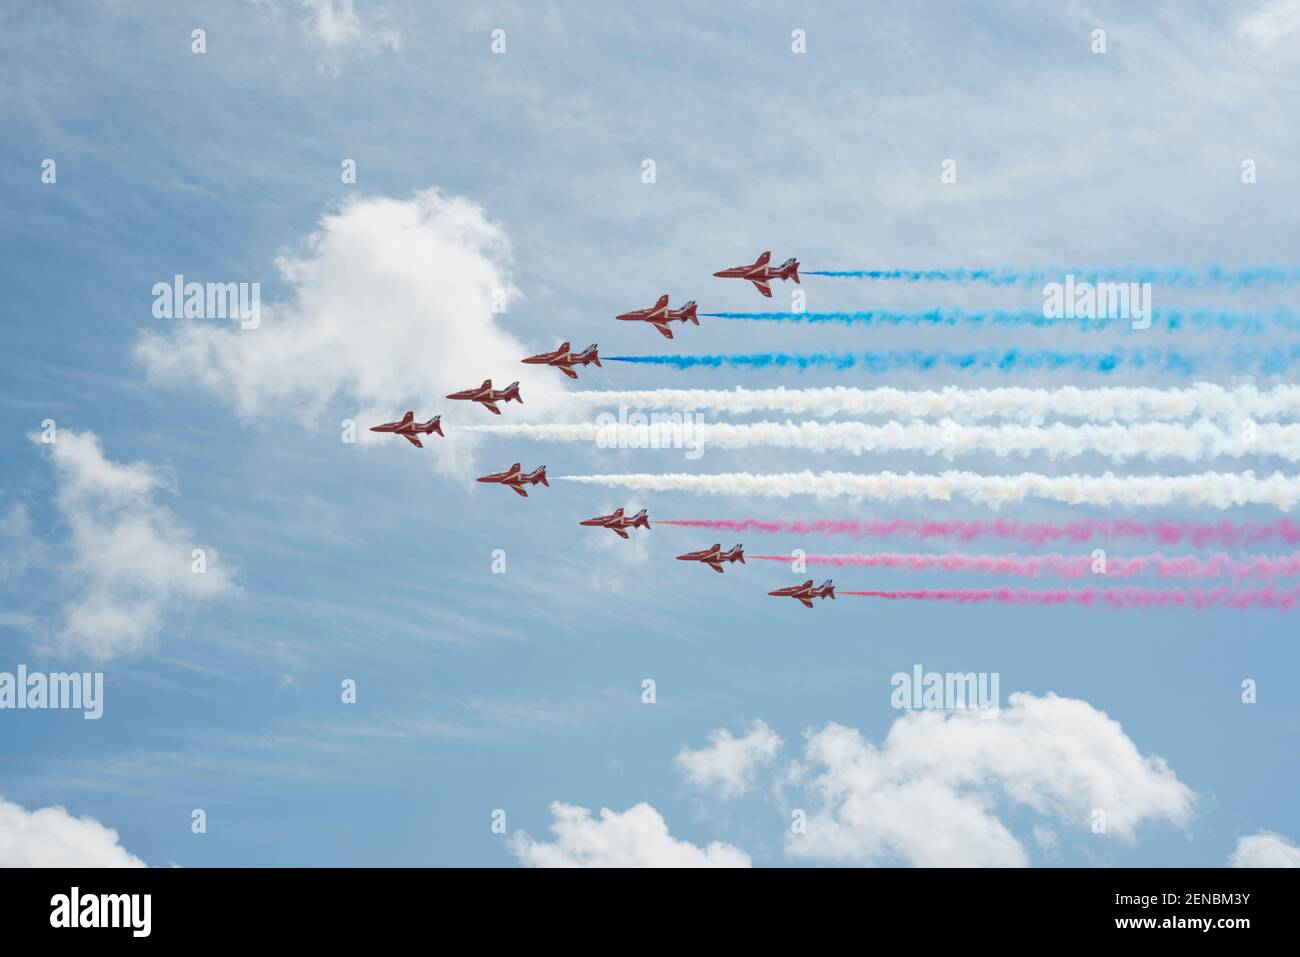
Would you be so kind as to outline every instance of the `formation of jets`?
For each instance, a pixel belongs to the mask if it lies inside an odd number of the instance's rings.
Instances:
[[[733,563],[738,561],[744,565],[745,561],[742,546],[738,544],[729,551],[722,551],[720,544],[715,544],[708,548],[677,556],[678,560],[700,562],[712,568],[715,572],[723,573],[722,562]]]
[[[772,292],[769,284],[771,280],[778,279],[784,280],[791,279],[797,284],[800,282],[798,274],[799,264],[795,258],[790,258],[779,266],[770,265],[771,251],[765,251],[752,264],[736,266],[713,273],[715,277],[744,279],[750,281],[764,297],[771,298]]]
[[[418,435],[423,434],[428,435],[434,433],[445,437],[440,424],[441,416],[437,415],[423,423],[415,422],[413,411],[407,411],[401,420],[371,427],[371,431],[375,432],[394,433],[402,436],[418,448],[424,448]]]
[[[491,379],[486,379],[479,388],[472,388],[447,395],[448,399],[478,402],[494,414],[500,415],[501,412],[497,405],[498,402],[507,403],[513,400],[522,404],[519,389],[520,382],[516,381],[502,390],[497,390],[493,388]]]
[[[771,253],[765,251],[751,264],[737,266],[714,273],[716,277],[741,279],[751,282],[764,297],[772,297],[770,282],[777,279],[799,282],[798,261],[792,258],[777,266],[771,265]],[[674,322],[699,324],[696,301],[691,300],[678,309],[669,308],[669,295],[663,294],[652,306],[619,314],[617,320],[649,323],[667,339],[675,338],[669,324]],[[596,344],[575,352],[567,340],[554,350],[526,357],[520,361],[525,364],[551,366],[573,380],[579,378],[575,367],[602,366]],[[494,388],[491,379],[485,379],[481,386],[449,394],[447,399],[475,402],[494,414],[502,415],[500,406],[512,402],[522,403],[518,381],[500,390]],[[401,420],[372,426],[369,431],[399,435],[418,448],[424,447],[419,436],[444,435],[439,414],[424,422],[415,421],[413,410],[408,410]],[[506,486],[522,497],[528,497],[527,486],[549,486],[544,465],[529,473],[522,472],[520,463],[514,463],[508,470],[477,477],[478,482]],[[608,514],[580,521],[582,526],[607,528],[626,541],[631,529],[651,529],[647,508],[628,516],[622,507]],[[738,544],[726,552],[717,542],[710,547],[676,556],[678,560],[698,562],[721,574],[724,564],[745,563],[743,547]],[[814,599],[835,599],[834,585],[829,579],[819,587],[809,580],[803,583],[773,590],[770,596],[794,598],[806,607],[812,608]]]
[[[802,584],[778,589],[768,592],[770,596],[795,598],[808,608],[813,608],[812,598],[826,599],[825,598],[835,599],[833,582],[828,579],[823,585],[814,587],[813,580],[808,580]]]
[[[509,487],[522,497],[529,497],[523,486],[540,484],[549,487],[549,483],[546,475],[546,467],[542,466],[530,473],[522,473],[520,463],[514,463],[508,470],[476,478],[479,483],[500,484]]]
[[[613,531],[623,539],[629,539],[627,528],[650,528],[647,509],[643,509],[633,516],[624,516],[624,508],[618,508],[611,514],[584,520],[579,523],[584,526],[603,527]]]
[[[666,338],[673,339],[673,334],[667,323],[678,321],[683,323],[690,322],[698,326],[699,322],[696,312],[697,306],[693,299],[680,309],[672,309],[668,308],[669,296],[664,293],[653,306],[642,309],[633,310],[616,316],[617,321],[639,321],[651,324]]]
[[[572,366],[593,364],[601,368],[601,364],[597,351],[597,345],[593,344],[581,352],[575,353],[571,351],[570,343],[566,341],[552,352],[545,352],[522,359],[522,363],[548,365],[558,368],[567,376],[576,380],[578,377]]]

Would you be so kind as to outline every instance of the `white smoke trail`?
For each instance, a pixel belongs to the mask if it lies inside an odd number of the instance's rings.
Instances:
[[[1000,417],[1034,423],[1053,417],[1091,421],[1171,421],[1206,417],[1232,420],[1285,418],[1300,415],[1300,386],[1282,386],[1262,391],[1250,385],[1230,389],[1210,383],[1199,383],[1188,388],[1107,387],[1090,389],[1067,387],[1056,389],[1004,388],[913,390],[836,387],[800,389],[779,388],[750,390],[669,389],[632,391],[577,391],[565,394],[565,400],[595,405],[725,411],[740,414],[778,411],[799,414],[857,414],[909,419],[946,416],[969,421]]]
[[[856,422],[761,422],[745,424],[697,423],[688,417],[686,421],[663,421],[647,423],[501,424],[461,427],[466,431],[558,442],[593,442],[602,448],[701,449],[705,446],[739,450],[759,446],[860,454],[876,452],[917,452],[951,458],[981,451],[1002,456],[1043,453],[1052,458],[1099,454],[1118,462],[1134,459],[1196,461],[1214,457],[1275,456],[1292,462],[1300,461],[1300,424],[1251,423],[1226,430],[1204,419],[1191,424],[1150,423],[1131,425],[963,425],[954,421],[871,424]]]
[[[644,473],[561,476],[561,480],[647,491],[682,491],[786,498],[795,495],[813,495],[819,498],[848,497],[883,501],[905,499],[950,500],[957,497],[992,506],[1036,498],[1071,504],[1093,505],[1158,506],[1183,503],[1223,509],[1252,504],[1271,504],[1287,512],[1300,500],[1300,478],[1275,474],[1257,478],[1253,472],[1182,475],[1118,476],[1109,472],[1099,476],[1050,476],[1034,473],[994,476],[954,470],[936,474],[882,472],[865,474],[806,471],[780,474],[727,473],[721,474]]]

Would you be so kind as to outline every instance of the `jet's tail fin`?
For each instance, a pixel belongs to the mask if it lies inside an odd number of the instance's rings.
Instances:
[[[699,320],[696,314],[697,306],[696,302],[692,300],[687,303],[682,310],[683,319],[688,320],[698,326]]]
[[[507,387],[503,396],[503,401],[508,401],[511,399],[522,404],[522,399],[519,392],[520,381],[515,381]]]
[[[740,563],[746,564],[742,545],[737,544],[733,550],[733,552]]]
[[[649,529],[650,525],[648,518],[648,509],[643,508],[634,516],[633,523],[634,526]]]
[[[431,434],[435,432],[441,436],[445,436],[440,423],[441,416],[438,415],[431,418],[424,426],[426,432]]]
[[[528,477],[535,483],[539,482],[543,485],[549,487],[549,482],[546,473],[546,466],[541,466]]]
[[[826,597],[833,599],[836,597],[832,580],[828,579],[823,585],[821,590],[822,590]]]
[[[585,354],[589,356],[592,363],[601,368],[601,362],[599,357],[597,344],[592,343],[585,351]]]
[[[788,278],[792,279],[797,285],[801,282],[798,274],[799,262],[794,258],[790,258],[783,266],[783,270]]]

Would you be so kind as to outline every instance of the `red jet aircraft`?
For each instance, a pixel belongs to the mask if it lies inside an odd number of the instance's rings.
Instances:
[[[767,593],[772,596],[795,598],[808,608],[813,608],[812,598],[835,598],[834,587],[832,581],[828,579],[822,586],[813,587],[813,581],[809,580],[800,585],[785,587]]]
[[[677,560],[690,561],[698,561],[711,567],[715,572],[722,573],[721,562],[733,563],[737,561],[745,563],[742,545],[737,544],[731,551],[723,552],[719,544],[715,544],[709,548],[677,556]]]
[[[503,390],[493,390],[491,379],[487,379],[479,388],[465,390],[448,395],[448,399],[473,401],[481,403],[484,407],[495,414],[501,414],[496,402],[508,402],[513,400],[523,404],[519,392],[519,382],[516,381]]]
[[[650,526],[648,518],[647,509],[643,509],[635,515],[630,517],[624,517],[624,508],[619,508],[609,515],[601,516],[579,522],[584,526],[604,527],[609,528],[625,540],[630,537],[625,529],[640,527],[649,530]]]
[[[522,486],[526,484],[535,485],[539,483],[549,487],[544,465],[531,473],[522,473],[520,463],[514,463],[509,470],[477,478],[477,482],[500,484],[509,487],[522,497],[528,497],[528,493]]]
[[[596,344],[591,345],[585,350],[579,353],[571,352],[570,343],[566,341],[553,352],[543,353],[525,358],[521,361],[526,364],[545,364],[558,368],[567,376],[574,379],[578,378],[577,374],[572,367],[579,364],[584,366],[590,364],[601,366]]]
[[[413,411],[408,411],[400,421],[387,423],[371,427],[370,431],[394,433],[401,435],[418,448],[423,448],[423,445],[417,434],[430,434],[435,433],[445,436],[440,425],[440,414],[423,423],[414,422]]]
[[[800,280],[798,274],[799,263],[792,257],[779,266],[774,268],[770,263],[771,251],[764,251],[752,265],[740,265],[714,273],[714,277],[745,279],[752,282],[764,297],[771,298],[772,294],[769,284],[770,279],[792,279],[798,284]]]
[[[623,321],[642,321],[650,323],[666,338],[673,339],[673,334],[667,323],[674,321],[692,322],[698,326],[699,322],[696,314],[697,304],[691,300],[682,309],[668,309],[669,296],[665,294],[660,297],[654,306],[643,309],[635,310],[616,316],[616,319]]]

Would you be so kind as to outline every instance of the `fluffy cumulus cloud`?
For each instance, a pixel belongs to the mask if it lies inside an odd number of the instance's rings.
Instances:
[[[1228,866],[1242,868],[1271,867],[1300,868],[1300,848],[1278,833],[1261,830],[1256,834],[1239,838],[1236,848],[1229,858]]]
[[[81,593],[64,608],[65,622],[56,639],[63,650],[80,652],[101,660],[142,649],[155,641],[167,609],[223,594],[234,588],[230,574],[220,565],[216,551],[195,538],[154,496],[172,485],[160,471],[146,463],[119,464],[106,458],[95,433],[59,430],[54,441],[43,446],[50,453],[58,478],[57,504],[70,529],[71,564],[67,571]],[[202,549],[206,571],[196,571],[194,549]]]
[[[587,808],[556,802],[550,806],[554,821],[550,828],[556,840],[550,842],[536,841],[520,830],[510,837],[510,848],[524,865],[538,867],[749,867],[749,855],[733,846],[715,841],[702,848],[671,836],[666,823],[657,810],[647,803],[640,803],[621,813],[603,807],[597,820]]]
[[[91,817],[74,817],[61,807],[53,806],[30,811],[0,797],[0,867],[145,867],[145,863],[121,846],[117,832]]]
[[[754,720],[745,734],[735,737],[727,729],[716,729],[709,734],[707,746],[696,751],[684,746],[674,760],[674,766],[692,786],[725,799],[737,797],[747,792],[753,787],[758,770],[772,763],[781,747],[782,742],[778,734],[760,720]]]
[[[790,767],[786,783],[803,789],[803,805],[807,810],[806,833],[786,835],[786,851],[791,857],[847,864],[911,864],[921,866],[1020,866],[1030,863],[1024,847],[997,815],[999,807],[1022,806],[1070,826],[1089,827],[1095,811],[1105,812],[1106,835],[1132,842],[1139,823],[1156,820],[1184,826],[1193,816],[1193,794],[1158,757],[1141,754],[1118,723],[1086,702],[1049,695],[1040,697],[1022,693],[1010,695],[1009,705],[990,720],[973,711],[909,713],[894,723],[883,745],[877,748],[856,730],[833,723],[807,734],[805,758]]]
[[[229,401],[244,418],[296,419],[303,425],[337,428],[341,416],[357,416],[359,443],[374,443],[392,439],[370,433],[364,424],[392,420],[411,408],[421,420],[441,411],[464,421],[484,421],[481,408],[442,398],[491,378],[498,389],[519,379],[526,405],[510,405],[512,419],[547,412],[560,387],[552,370],[519,363],[530,352],[501,325],[502,310],[519,297],[510,279],[510,246],[504,231],[474,203],[430,189],[406,200],[377,197],[356,199],[326,214],[296,254],[284,254],[275,263],[292,292],[284,303],[262,304],[260,325],[255,329],[217,320],[175,320],[174,329],[143,336],[135,351],[153,381],[205,389]],[[447,422],[447,439],[438,438],[439,458],[455,459],[455,445],[468,448],[469,439]]]

